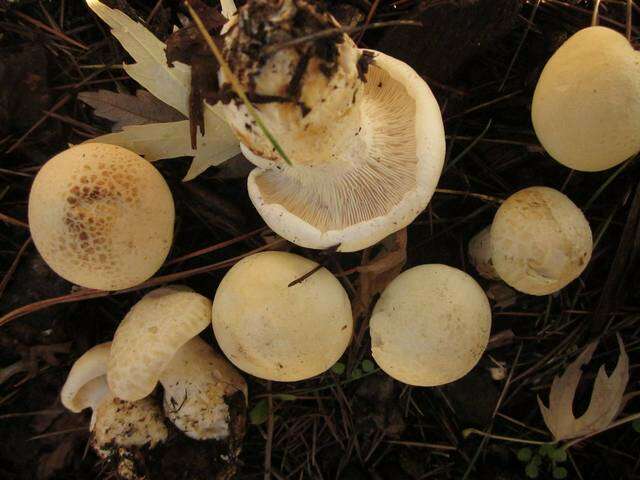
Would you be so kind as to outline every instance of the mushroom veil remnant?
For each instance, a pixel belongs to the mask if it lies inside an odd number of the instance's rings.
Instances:
[[[51,159],[40,169],[33,184],[29,199],[29,223],[34,243],[45,261],[56,273],[69,281],[84,287],[106,290],[124,289],[145,281],[159,269],[168,254],[172,242],[174,222],[174,205],[170,190],[160,173],[148,162],[136,154],[118,146],[93,143],[80,145],[62,152]]]
[[[532,106],[532,119],[535,131],[542,145],[554,159],[570,168],[582,171],[601,171],[612,167],[640,152],[640,55],[623,35],[606,27],[595,26],[580,30],[566,41],[549,60],[542,73],[535,90]]]
[[[591,230],[583,213],[571,200],[559,191],[545,187],[530,187],[513,194],[499,207],[489,231],[485,229],[472,239],[469,245],[469,255],[481,275],[491,279],[499,278],[515,289],[531,295],[545,295],[558,291],[577,278],[585,269],[591,257],[593,243]]]
[[[131,309],[116,331],[110,352],[107,377],[111,390],[120,398],[132,401],[142,399],[151,393],[159,381],[164,389],[164,406],[167,417],[187,436],[198,440],[211,439],[221,440],[228,436],[231,413],[227,402],[235,393],[241,393],[247,399],[247,388],[244,380],[233,367],[197,335],[211,323],[211,301],[185,287],[172,286],[158,289],[149,293]]]
[[[236,264],[226,275],[219,286],[214,299],[212,320],[215,337],[226,356],[240,369],[261,378],[279,381],[296,381],[310,378],[327,370],[341,357],[350,342],[353,326],[351,307],[347,294],[337,279],[327,270],[311,260],[286,252],[263,252],[247,257]]]
[[[487,346],[491,327],[491,309],[485,293],[473,278],[459,270],[445,265],[434,264],[418,266],[405,271],[393,280],[382,294],[374,309],[370,322],[372,354],[377,363],[388,375],[407,384],[419,386],[436,386],[452,382],[462,377],[476,365]]]
[[[287,44],[301,37],[340,26],[332,16],[314,3],[304,0],[253,0],[246,3],[231,20],[225,39],[224,56],[265,123],[292,163],[288,165],[253,121],[244,104],[234,98],[225,106],[226,117],[242,144],[241,148],[249,160],[259,167],[250,174],[247,186],[253,203],[268,225],[280,235],[298,245],[319,249],[337,247],[339,251],[356,251],[371,245],[407,225],[425,208],[434,192],[444,162],[445,144],[443,124],[438,104],[426,83],[407,64],[378,52],[358,49],[348,35],[340,34]],[[221,74],[223,89],[227,79]]]

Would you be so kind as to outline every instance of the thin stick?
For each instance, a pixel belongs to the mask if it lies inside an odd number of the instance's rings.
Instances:
[[[522,439],[506,436],[497,435],[489,433],[473,428],[468,428],[463,431],[463,437],[467,439],[470,435],[474,434],[493,439],[498,440],[502,440],[517,443],[527,444],[534,445],[544,445],[553,444],[553,442],[545,441],[541,441]]]
[[[629,42],[631,41],[632,30],[632,26],[633,20],[632,21],[633,11],[633,6],[634,8],[633,0],[627,0],[626,9],[626,37]]]
[[[599,18],[598,16],[599,12],[600,0],[595,0],[594,5],[591,23],[591,26],[597,26],[599,23]]]
[[[31,243],[31,237],[29,237],[23,244],[11,265],[5,274],[0,282],[0,298],[1,298],[10,280],[15,272],[22,257],[27,248]]]
[[[290,167],[292,164],[285,152],[260,118],[257,111],[249,100],[236,76],[234,75],[214,41],[204,25],[200,17],[190,4],[189,0],[185,0],[185,5],[198,29],[213,54],[216,58],[225,76],[230,82],[235,92],[246,106],[248,112],[277,152],[284,160]]]
[[[0,212],[0,221],[3,221],[12,225],[21,227],[27,229],[29,229],[29,225],[23,221],[19,220],[7,215]]]
[[[267,395],[268,409],[267,436],[265,448],[264,471],[264,480],[270,480],[272,472],[272,447],[274,431],[273,404],[273,395],[271,395],[271,381],[268,381],[267,388],[269,394]]]
[[[637,414],[630,415],[610,424],[606,427],[602,429],[571,441],[562,447],[565,451],[574,445],[603,432],[617,427],[632,421],[640,419],[640,413],[635,413]]]

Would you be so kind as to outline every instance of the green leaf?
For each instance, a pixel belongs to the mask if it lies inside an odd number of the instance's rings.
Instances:
[[[338,362],[334,364],[331,369],[336,375],[343,375],[346,370],[346,365],[340,362]]]
[[[549,444],[544,444],[539,448],[539,452],[540,456],[544,457],[547,456],[551,457],[551,454],[554,452],[555,448],[553,445]]]
[[[531,460],[531,463],[537,466],[540,466],[542,463],[542,457],[539,455],[534,455]]]
[[[632,425],[633,429],[637,432],[640,433],[640,419],[638,419],[634,421],[633,420]]]
[[[562,467],[554,467],[552,471],[553,478],[557,480],[561,480],[566,478],[568,474],[568,472],[566,468]]]
[[[539,473],[538,465],[537,465],[532,462],[528,464],[525,468],[525,473],[528,478],[534,479],[538,477]]]
[[[517,455],[518,460],[522,462],[528,462],[532,459],[533,454],[531,449],[527,447],[518,450]]]
[[[566,451],[562,448],[558,448],[553,450],[552,450],[549,456],[552,460],[561,463],[567,460],[567,455]]]
[[[253,425],[260,425],[267,421],[269,413],[269,408],[268,403],[266,399],[262,399],[256,403],[256,404],[252,409],[249,414],[250,420]]]
[[[351,373],[351,378],[354,379],[358,379],[358,378],[362,377],[363,373],[362,372],[359,368],[355,368]]]
[[[274,397],[272,398],[284,401],[293,401],[297,400],[297,397],[295,395],[287,394],[276,394],[272,396]]]
[[[373,372],[375,369],[375,365],[371,360],[367,359],[366,359],[362,361],[361,367],[363,372],[368,373]]]

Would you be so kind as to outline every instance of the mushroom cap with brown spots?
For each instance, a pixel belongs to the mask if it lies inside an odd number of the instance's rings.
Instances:
[[[338,280],[326,269],[311,260],[287,252],[264,252],[247,257],[235,265],[225,276],[219,286],[214,299],[212,320],[214,333],[220,347],[229,360],[242,370],[260,378],[278,381],[296,381],[310,378],[327,370],[342,356],[351,339],[353,323],[349,298]]]
[[[62,277],[83,287],[105,290],[116,290],[134,286],[150,278],[162,265],[171,247],[175,214],[172,196],[167,184],[161,175],[150,163],[131,151],[114,145],[92,143],[79,145],[60,153],[46,163],[35,178],[29,200],[29,223],[34,243],[47,264]]]
[[[404,383],[419,386],[435,386],[453,382],[468,373],[478,362],[487,346],[491,327],[491,309],[485,293],[475,280],[463,271],[441,264],[419,265],[406,271],[393,280],[382,294],[374,309],[370,322],[370,330],[372,342],[372,354],[377,363],[387,374]]]
[[[591,229],[581,210],[566,196],[557,190],[545,187],[530,187],[517,192],[508,198],[497,211],[491,229],[491,259],[496,272],[503,281],[515,289],[531,295],[544,295],[556,292],[578,277],[586,267],[591,257],[593,245]]]

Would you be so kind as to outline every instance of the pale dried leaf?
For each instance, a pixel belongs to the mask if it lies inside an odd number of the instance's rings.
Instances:
[[[221,0],[221,4],[222,12],[223,16],[228,19],[236,13],[237,9],[235,4],[233,0]]]
[[[94,114],[101,117],[115,122],[112,131],[121,131],[123,127],[131,125],[139,125],[153,123],[162,123],[178,121],[185,118],[181,113],[161,101],[145,90],[138,90],[135,96],[123,93],[118,93],[107,90],[101,90],[94,92],[83,92],[78,95],[79,99],[94,108]]]
[[[588,345],[575,361],[568,366],[563,374],[554,378],[551,388],[548,409],[538,396],[538,403],[545,423],[557,441],[580,437],[603,430],[614,420],[620,409],[629,376],[629,361],[621,338],[618,335],[620,354],[616,367],[610,376],[607,375],[604,366],[600,367],[594,383],[593,391],[588,409],[582,416],[576,419],[573,413],[573,402],[578,384],[582,375],[582,366],[590,361],[597,345],[596,341]]]
[[[371,259],[356,269],[360,274],[358,279],[356,300],[353,307],[355,319],[356,318],[368,311],[375,296],[381,293],[395,277],[399,275],[406,261],[407,232],[405,228],[381,241],[383,249],[372,259]]]

